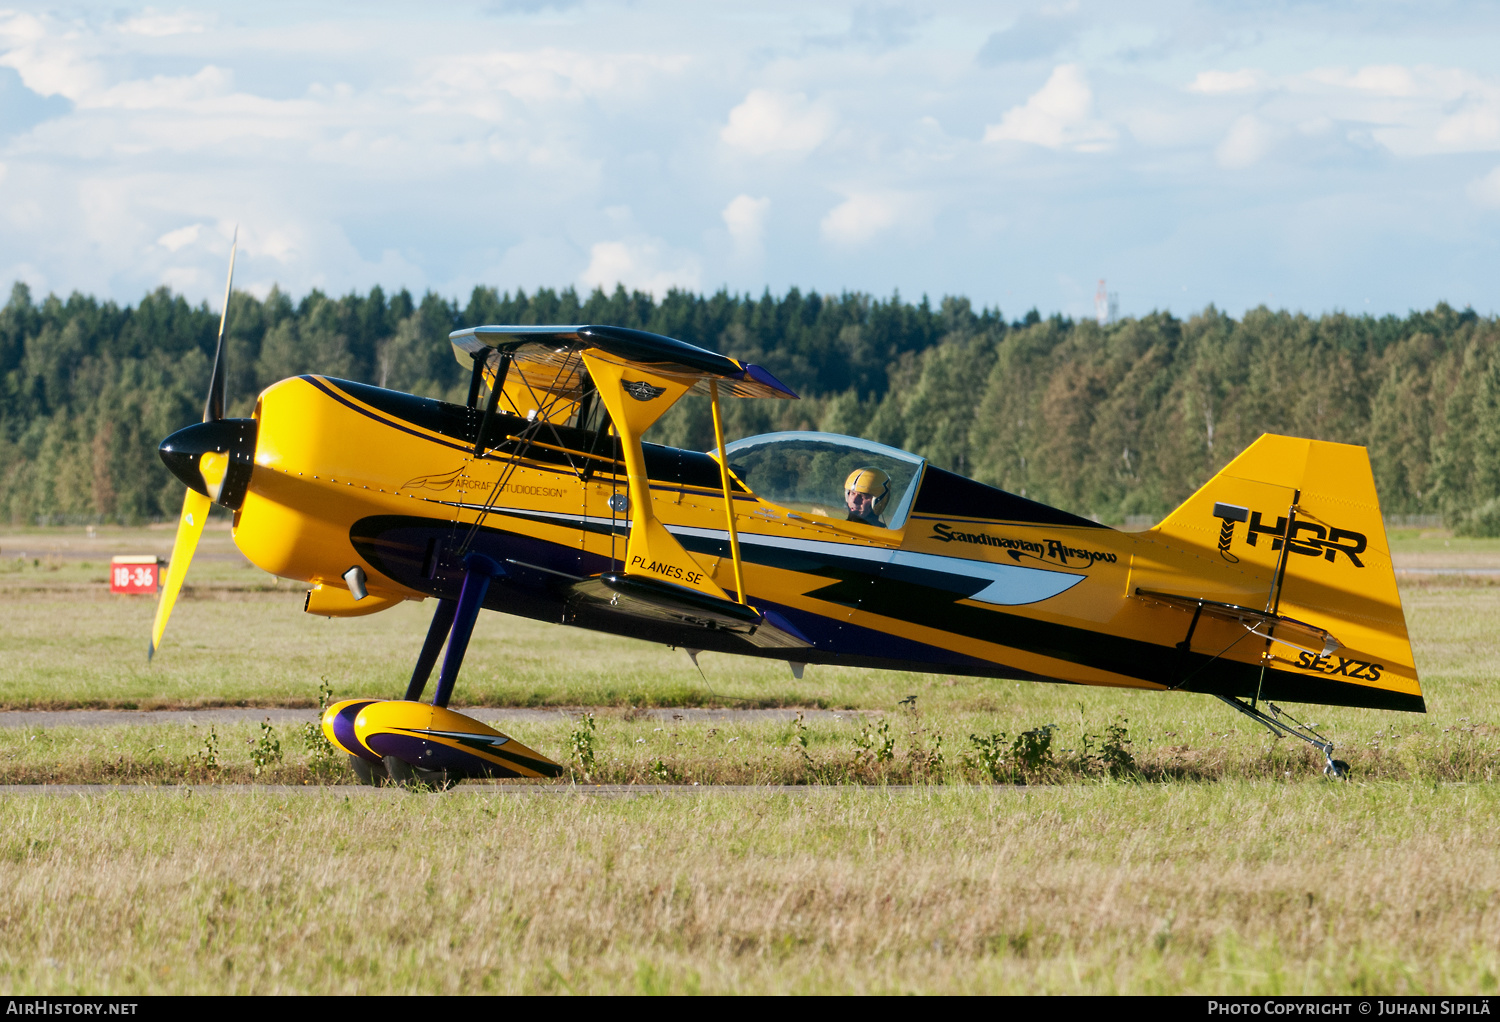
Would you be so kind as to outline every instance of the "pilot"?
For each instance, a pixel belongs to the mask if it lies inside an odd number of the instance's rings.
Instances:
[[[883,528],[887,527],[881,516],[887,505],[891,489],[890,478],[885,472],[875,468],[858,468],[847,477],[845,485],[845,500],[848,513],[847,520]]]

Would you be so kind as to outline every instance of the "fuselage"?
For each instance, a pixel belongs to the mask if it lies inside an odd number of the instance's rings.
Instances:
[[[259,398],[253,468],[233,525],[235,542],[253,564],[276,575],[337,591],[357,565],[376,603],[458,595],[465,553],[480,552],[504,567],[505,575],[488,589],[485,608],[690,648],[807,662],[1150,689],[1170,688],[1411,709],[1416,672],[1399,664],[1383,664],[1385,685],[1343,684],[1321,666],[1270,657],[1233,622],[1196,619],[1184,645],[1188,614],[1135,596],[1138,591],[1192,592],[1230,603],[1262,603],[1277,556],[1267,541],[1231,561],[1215,554],[1211,528],[1200,541],[1116,530],[975,482],[912,458],[916,472],[894,528],[843,520],[837,492],[827,495],[832,510],[791,506],[766,498],[754,475],[733,479],[731,492],[748,603],[785,621],[808,644],[795,652],[761,647],[722,629],[629,615],[578,594],[580,582],[621,567],[631,523],[625,467],[610,431],[548,424],[496,413],[480,438],[481,410],[311,375],[272,385]],[[708,454],[645,444],[645,462],[654,514],[690,555],[693,565],[660,565],[663,582],[682,570],[699,570],[727,591],[735,589],[718,460]]]

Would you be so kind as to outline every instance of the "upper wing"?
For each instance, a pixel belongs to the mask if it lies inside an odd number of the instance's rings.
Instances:
[[[500,351],[511,353],[511,371],[521,373],[534,390],[569,399],[583,391],[583,367],[577,356],[586,351],[596,359],[691,383],[688,391],[707,394],[710,380],[718,383],[720,392],[734,396],[794,399],[798,396],[764,369],[669,337],[622,327],[595,325],[565,326],[476,326],[449,334],[458,361],[469,368],[476,356],[485,357],[493,368]]]

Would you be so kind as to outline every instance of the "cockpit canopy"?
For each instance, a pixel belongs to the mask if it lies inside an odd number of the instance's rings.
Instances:
[[[812,431],[787,431],[749,437],[725,445],[730,469],[751,491],[764,500],[801,513],[843,520],[848,516],[844,503],[844,482],[851,473],[860,468],[880,469],[891,478],[891,494],[882,517],[886,526],[898,530],[908,517],[926,459],[897,449],[855,437]]]

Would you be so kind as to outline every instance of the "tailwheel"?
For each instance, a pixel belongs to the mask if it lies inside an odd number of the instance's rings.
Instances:
[[[1275,737],[1286,736],[1296,738],[1319,750],[1325,759],[1324,776],[1331,780],[1347,780],[1350,774],[1349,764],[1345,761],[1333,758],[1333,743],[1315,730],[1316,725],[1312,723],[1302,723],[1274,703],[1266,703],[1272,714],[1268,715],[1252,704],[1247,705],[1232,697],[1217,694],[1217,698],[1265,726]],[[1289,723],[1282,721],[1283,716]]]

